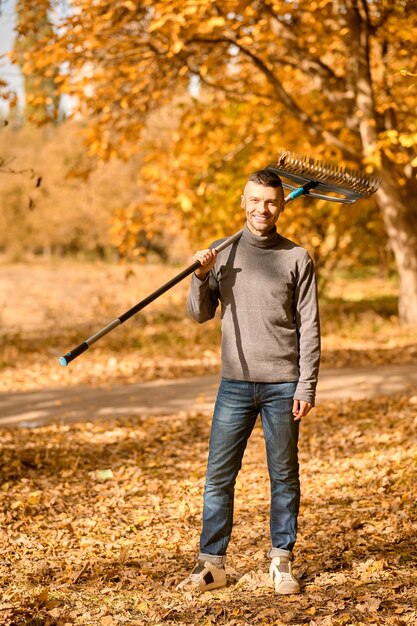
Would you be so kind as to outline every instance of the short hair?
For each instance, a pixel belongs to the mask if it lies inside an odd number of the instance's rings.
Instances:
[[[255,171],[249,176],[248,181],[268,187],[278,188],[278,187],[282,188],[282,182],[280,177],[274,169],[269,167],[263,169]]]

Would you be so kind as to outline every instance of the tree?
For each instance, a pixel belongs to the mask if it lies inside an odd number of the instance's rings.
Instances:
[[[16,29],[17,35],[14,46],[14,58],[19,64],[24,75],[25,98],[25,119],[38,125],[57,120],[59,111],[59,98],[56,87],[55,80],[60,70],[54,64],[50,64],[46,71],[35,65],[31,65],[28,72],[26,64],[31,51],[39,42],[43,43],[49,40],[53,34],[53,30],[49,16],[50,0],[39,0],[34,3],[29,0],[18,0],[16,8],[17,16],[17,24]]]
[[[248,174],[254,169],[268,165],[267,157],[272,163],[279,144],[291,145],[298,131],[289,118],[283,130],[278,130],[269,118],[269,109],[254,106],[252,102],[242,103],[224,101],[220,106],[219,96],[214,100],[206,96],[191,104],[185,99],[181,106],[183,112],[178,120],[170,144],[162,134],[141,145],[145,152],[139,178],[144,181],[147,192],[140,204],[142,212],[155,220],[155,207],[159,219],[169,223],[170,216],[178,215],[194,247],[199,247],[242,227],[244,215],[240,207],[240,196]],[[286,206],[278,224],[284,234],[305,246],[313,257],[322,290],[337,265],[371,263],[386,271],[387,238],[377,209],[372,199],[348,206],[326,201],[313,201],[309,198],[303,198]]]
[[[61,91],[77,96],[80,110],[94,121],[90,137],[90,152],[100,158],[129,154],[134,149],[149,114],[167,103],[181,100],[191,83],[200,85],[203,98],[212,98],[216,115],[232,102],[246,104],[240,123],[250,129],[251,114],[261,108],[268,112],[270,132],[292,129],[290,145],[300,152],[365,168],[382,176],[382,186],[376,197],[396,260],[400,279],[399,311],[403,322],[417,325],[417,183],[416,179],[417,153],[416,93],[411,88],[417,55],[412,46],[417,34],[417,14],[413,0],[389,3],[384,0],[226,0],[148,0],[137,2],[130,0],[73,0],[73,15],[64,21],[54,40],[32,50],[32,63],[47,70],[51,63],[66,63],[66,73],[60,76]],[[255,161],[269,162],[272,156],[261,149]],[[230,172],[236,168],[232,158],[229,162]],[[190,115],[199,110],[190,106]],[[247,142],[255,141],[248,132]],[[220,121],[218,136],[223,132]]]

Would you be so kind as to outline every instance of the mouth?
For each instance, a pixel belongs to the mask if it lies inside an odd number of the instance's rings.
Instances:
[[[267,216],[257,215],[253,215],[253,219],[256,221],[263,223],[267,222],[269,219],[269,217]]]

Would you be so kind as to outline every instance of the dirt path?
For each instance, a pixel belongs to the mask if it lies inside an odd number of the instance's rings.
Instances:
[[[160,380],[148,383],[120,385],[109,388],[96,388],[84,386],[73,388],[57,388],[21,393],[8,393],[0,394],[0,426],[36,426],[49,422],[59,422],[88,421],[101,418],[142,416],[147,415],[171,415],[195,410],[201,412],[211,411],[215,397],[218,383],[218,376],[204,376],[168,381]],[[318,390],[317,403],[322,403],[327,400],[348,399],[366,399],[381,395],[388,395],[405,392],[417,393],[417,364],[365,368],[322,370]]]

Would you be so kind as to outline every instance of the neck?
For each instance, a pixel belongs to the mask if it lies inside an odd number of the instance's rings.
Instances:
[[[275,234],[276,230],[276,228],[274,224],[271,228],[264,232],[260,232],[253,229],[248,221],[246,221],[246,226],[251,233],[256,236],[263,238],[263,237],[267,237],[273,234]]]
[[[261,235],[262,234],[251,232],[253,231],[249,229],[248,224],[246,224],[243,233],[243,241],[252,246],[259,248],[268,248],[273,247],[277,243],[280,238],[275,226],[266,233]]]

